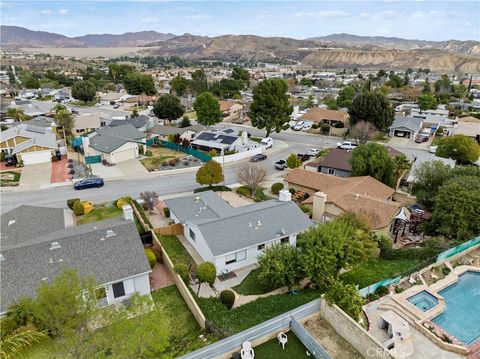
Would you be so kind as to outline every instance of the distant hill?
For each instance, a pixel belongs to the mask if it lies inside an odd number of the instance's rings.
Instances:
[[[77,37],[69,37],[59,34],[42,31],[33,31],[22,27],[1,25],[0,29],[1,37],[1,46],[6,48],[11,47],[19,48],[22,47],[129,47],[142,46],[149,43],[166,40],[176,36],[173,34],[165,34],[152,31],[131,32],[118,35],[108,34],[93,34]]]

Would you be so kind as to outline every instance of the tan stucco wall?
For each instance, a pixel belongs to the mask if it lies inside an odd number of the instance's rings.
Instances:
[[[21,136],[17,136],[17,137],[10,139],[1,143],[0,142],[0,147],[1,149],[12,148],[19,144],[29,140],[29,138],[23,137]]]

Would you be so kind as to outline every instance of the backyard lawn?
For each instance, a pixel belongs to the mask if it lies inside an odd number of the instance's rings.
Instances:
[[[290,331],[286,333],[288,340],[284,351],[279,343],[277,338],[272,339],[260,345],[253,348],[254,350],[255,358],[262,359],[288,359],[293,358],[297,359],[306,358],[311,358],[306,353],[307,349],[299,339],[295,335],[293,332]]]
[[[21,173],[20,172],[12,171],[4,171],[0,172],[0,186],[18,186],[21,175]]]
[[[360,264],[349,271],[340,275],[340,277],[344,282],[357,285],[361,288],[363,288],[375,283],[383,279],[394,277],[420,264],[422,260],[403,259],[389,260],[378,258],[374,258]]]
[[[172,159],[184,157],[185,155],[184,153],[178,152],[162,147],[149,147],[148,150],[152,151],[152,156],[150,156],[141,160],[140,161],[148,171],[152,171],[157,170],[161,166],[163,162],[167,162]]]
[[[102,207],[94,208],[90,213],[77,217],[77,224],[79,225],[94,222],[100,221],[113,218],[117,218],[122,216],[122,210],[113,205],[108,207]]]
[[[185,264],[188,268],[192,262],[192,259],[189,254],[181,243],[176,236],[169,236],[161,235],[157,234],[157,238],[165,249],[168,255],[172,261],[174,265],[181,263]]]
[[[274,290],[261,282],[258,278],[260,272],[260,268],[257,268],[249,273],[245,279],[238,285],[232,288],[239,294],[248,295],[257,295],[264,294],[272,290]]]

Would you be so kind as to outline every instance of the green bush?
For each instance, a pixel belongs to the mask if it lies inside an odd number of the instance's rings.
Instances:
[[[289,123],[285,123],[282,127],[283,130],[288,130],[290,127]]]
[[[255,200],[258,201],[264,201],[268,199],[268,198],[265,194],[262,188],[258,187],[255,192]]]
[[[144,146],[140,145],[139,148],[139,155],[143,155],[145,150],[144,151]]]
[[[128,196],[124,197],[122,197],[118,199],[114,202],[114,204],[117,208],[122,209],[125,204],[131,204],[132,202],[132,198]]]
[[[149,156],[149,157],[153,155],[152,151],[151,150],[147,150],[146,152],[145,150],[145,156]]]
[[[381,232],[372,232],[371,237],[375,242],[377,242],[379,248],[381,252],[383,251],[387,251],[392,250],[393,246],[391,238],[387,235]]]
[[[235,300],[235,294],[230,290],[225,290],[220,293],[220,301],[229,309],[231,309],[233,307]]]
[[[335,304],[343,310],[347,314],[357,322],[362,311],[362,307],[364,303],[364,299],[360,295],[358,291],[354,285],[346,284],[342,282],[337,280],[333,280],[325,294],[325,298],[329,304]]]
[[[379,296],[377,297],[382,297],[388,294],[389,292],[388,287],[384,286],[380,286],[376,291],[375,294]]]
[[[287,167],[291,169],[295,168],[300,167],[302,163],[301,161],[296,154],[292,153],[287,159],[286,161]]]
[[[170,211],[168,207],[164,207],[163,210],[164,214],[166,218],[170,218]]]
[[[149,248],[145,248],[144,250],[147,258],[149,262],[151,269],[153,269],[155,265],[156,261],[156,257],[153,251]]]
[[[83,215],[84,213],[84,204],[80,201],[76,201],[73,206],[73,210],[76,215]]]
[[[18,326],[15,320],[12,318],[8,316],[3,316],[0,320],[0,337],[4,338],[3,337],[8,335],[12,333]]]
[[[67,205],[70,210],[74,210],[73,209],[75,202],[80,201],[80,199],[78,198],[74,198],[72,199],[68,199],[67,201]]]
[[[290,188],[289,191],[293,196],[296,192],[297,191],[293,188]]]
[[[175,265],[174,270],[182,279],[184,282],[188,282],[189,276],[189,270],[186,264],[182,263],[179,263]]]
[[[220,186],[210,186],[198,188],[194,190],[194,193],[198,193],[207,191],[211,190],[215,192],[218,191],[232,191],[232,189],[226,186],[218,185]]]
[[[307,193],[304,193],[303,200],[305,200],[309,198],[311,196]]]
[[[0,152],[0,162],[4,162],[5,158],[5,153],[4,152]]]
[[[203,262],[198,266],[196,271],[198,280],[202,283],[205,282],[211,285],[213,285],[214,282],[216,277],[216,268],[214,264],[210,262]]]
[[[445,267],[442,268],[442,272],[446,277],[449,273],[450,275],[451,270],[449,269],[451,268]]]
[[[245,196],[249,196],[251,195],[251,191],[249,187],[245,186],[240,186],[242,187],[237,188],[237,191],[236,189],[237,194]]]
[[[276,195],[278,195],[280,190],[284,189],[284,184],[282,183],[273,183],[271,187],[271,192]]]

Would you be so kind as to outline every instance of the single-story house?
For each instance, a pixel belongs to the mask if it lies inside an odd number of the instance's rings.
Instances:
[[[409,184],[413,184],[416,180],[416,171],[420,165],[426,162],[436,161],[440,161],[449,166],[453,168],[456,164],[455,160],[448,158],[438,157],[426,152],[418,152],[416,156],[414,156],[412,166],[407,177],[406,182]]]
[[[146,141],[145,134],[139,131],[129,123],[121,126],[111,127],[103,127],[98,129],[94,132],[85,137],[82,137],[82,142],[85,154],[85,156],[101,156],[101,159],[113,164],[139,157],[139,146],[145,146]]]
[[[202,125],[194,125],[187,127],[182,127],[184,128],[170,126],[160,125],[157,124],[150,129],[149,132],[152,136],[159,138],[163,140],[168,140],[169,135],[174,135],[179,134],[181,139],[185,139],[191,142],[198,132],[205,130],[208,130],[208,128]]]
[[[151,270],[144,252],[143,246],[134,222],[127,216],[123,219],[114,219],[75,226],[70,210],[23,205],[0,216],[2,230],[1,237],[0,271],[2,280],[0,314],[5,314],[12,303],[23,297],[34,297],[39,285],[45,281],[49,282],[65,268],[75,268],[80,276],[93,275],[97,287],[105,290],[96,290],[98,306],[104,306],[125,301],[135,292],[145,296],[150,294],[149,274]]]
[[[138,130],[145,133],[149,130],[154,127],[154,119],[148,116],[143,115],[139,115],[141,116],[133,117],[123,120],[112,120],[109,125],[110,127],[114,127],[119,126],[126,124],[130,124]]]
[[[110,91],[112,92],[103,93],[99,93],[99,98],[101,103],[105,104],[109,104],[112,102],[117,102],[126,94],[121,92],[116,92]]]
[[[454,125],[453,132],[455,135],[460,134],[475,139],[480,145],[480,119],[475,118],[471,116],[467,118],[459,118],[456,125]]]
[[[196,250],[204,261],[208,261],[214,264],[219,275],[256,263],[266,247],[279,243],[283,243],[295,246],[298,234],[313,226],[313,223],[302,210],[286,196],[281,200],[271,200],[235,208],[231,206],[215,192],[208,191],[185,197],[165,200],[174,221],[183,225],[184,234],[188,241]]]
[[[249,141],[247,132],[244,132],[240,135],[236,135],[234,129],[224,129],[226,130],[202,131],[197,134],[191,144],[193,148],[205,151],[216,150],[219,154],[223,151],[230,151],[243,152],[258,147],[258,143],[250,140]]]
[[[55,134],[52,130],[52,127],[42,127],[26,123],[21,123],[6,130],[0,132],[0,150],[6,154],[16,155],[18,162],[22,161],[24,165],[51,162],[52,156],[60,146]]]
[[[301,203],[312,207],[312,218],[320,223],[328,222],[345,213],[351,212],[367,216],[372,229],[388,233],[391,225],[395,218],[401,211],[402,205],[391,200],[395,191],[393,188],[387,186],[370,176],[352,177],[345,178],[299,169],[294,169],[287,174],[285,179],[289,187],[308,193],[310,197]]]
[[[325,123],[331,125],[338,123],[342,123],[346,127],[348,126],[349,114],[346,112],[341,111],[324,109],[316,107],[309,109],[304,115],[300,117],[300,121],[309,121],[314,123],[318,125],[318,124]]]
[[[78,133],[90,132],[106,125],[106,120],[102,119],[99,113],[92,113],[90,114],[79,114],[74,117],[74,123],[73,132]]]
[[[235,122],[241,118],[241,110],[243,109],[243,105],[233,101],[222,100],[219,102],[220,106],[220,110],[222,111],[224,119],[227,122]]]
[[[396,115],[393,123],[389,128],[389,137],[398,137],[415,138],[423,126],[423,120],[420,118],[408,117]]]

